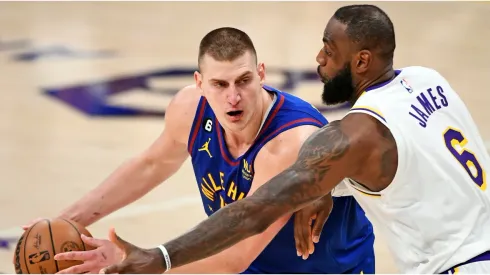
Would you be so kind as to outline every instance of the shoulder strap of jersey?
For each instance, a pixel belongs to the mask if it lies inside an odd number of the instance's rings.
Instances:
[[[191,129],[189,136],[188,143],[188,147],[187,149],[190,155],[192,155],[196,139],[198,135],[199,131],[202,126],[205,111],[208,104],[206,98],[201,96],[196,112]]]
[[[347,114],[352,113],[363,113],[371,116],[375,118],[382,123],[387,127],[388,127],[387,121],[383,113],[380,109],[379,107],[373,99],[369,96],[368,92],[364,92],[359,98],[352,108],[349,110]]]
[[[267,120],[261,130],[254,145],[254,147],[251,153],[254,159],[258,151],[270,141],[280,134],[288,130],[299,126],[308,125],[316,126],[320,128],[327,124],[326,118],[310,104],[298,98],[296,98],[274,89],[277,93],[278,97],[276,106],[271,111]]]

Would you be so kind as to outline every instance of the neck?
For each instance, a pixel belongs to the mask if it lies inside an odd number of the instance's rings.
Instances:
[[[393,79],[395,76],[395,72],[391,63],[390,64],[386,66],[387,67],[383,69],[380,74],[378,74],[371,78],[369,78],[365,80],[360,81],[356,88],[356,90],[355,95],[351,101],[352,106],[362,94],[365,90],[374,85]]]
[[[257,111],[253,114],[251,119],[245,128],[241,130],[236,132],[229,130],[225,129],[224,134],[226,144],[230,153],[235,156],[240,155],[250,147],[253,143],[260,129],[262,122],[271,103],[274,96],[262,88],[262,94],[261,99],[258,104],[260,106]]]

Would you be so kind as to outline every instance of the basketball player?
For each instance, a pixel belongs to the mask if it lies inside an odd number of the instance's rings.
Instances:
[[[138,198],[172,175],[190,154],[205,213],[211,217],[221,208],[251,195],[265,182],[294,163],[303,142],[314,132],[327,123],[326,119],[310,104],[296,97],[264,85],[265,77],[265,64],[258,63],[254,46],[247,34],[234,28],[221,28],[210,32],[202,39],[199,51],[199,73],[195,74],[196,85],[187,87],[180,91],[171,102],[166,113],[166,127],[161,137],[142,155],[120,168],[105,182],[61,214],[86,226]],[[372,226],[352,196],[334,197],[327,195],[292,219],[291,214],[286,213],[261,233],[209,258],[172,270],[178,273],[369,273],[374,273],[374,238]],[[59,272],[66,273],[96,272],[121,258],[116,247],[112,242],[83,237],[90,245],[100,246],[96,251],[70,252],[56,255],[56,260],[80,260],[86,263]],[[315,230],[321,231],[322,222],[330,215],[319,241],[313,246],[308,219],[318,213]],[[298,250],[303,252],[298,257],[294,238],[295,232],[298,240]],[[231,232],[224,232],[221,238],[226,239]]]
[[[189,232],[155,249],[142,250],[118,238],[111,231],[111,239],[126,251],[126,259],[121,263],[109,267],[103,272],[136,273],[155,273],[190,263],[217,253],[238,242],[265,231],[277,220],[329,194],[339,181],[344,179],[367,214],[385,234],[399,270],[405,273],[490,273],[490,199],[486,174],[490,169],[490,159],[478,130],[466,106],[445,78],[433,69],[416,66],[396,70],[392,68],[395,45],[394,27],[388,16],[378,7],[370,5],[350,5],[338,9],[328,23],[323,35],[323,46],[317,57],[318,71],[324,82],[323,100],[328,104],[351,102],[353,107],[343,119],[330,123],[315,133],[305,142],[295,163],[256,190],[253,195],[223,208]]]

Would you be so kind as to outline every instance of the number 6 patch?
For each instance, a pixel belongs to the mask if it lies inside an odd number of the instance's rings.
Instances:
[[[208,118],[207,117],[204,121],[203,125],[203,129],[207,132],[209,133],[212,132],[213,126],[213,124],[212,119]]]

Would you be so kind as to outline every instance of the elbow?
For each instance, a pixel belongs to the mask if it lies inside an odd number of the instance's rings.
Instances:
[[[235,274],[240,274],[247,270],[252,263],[255,258],[250,257],[247,255],[244,255],[240,256],[238,258],[233,260],[229,267],[228,272],[228,273]]]
[[[240,274],[244,272],[250,265],[251,263],[246,264],[246,262],[238,261],[237,263],[233,264],[229,271],[230,274]]]

